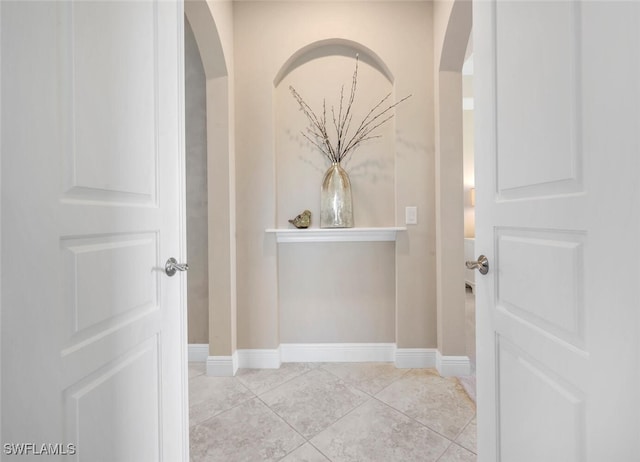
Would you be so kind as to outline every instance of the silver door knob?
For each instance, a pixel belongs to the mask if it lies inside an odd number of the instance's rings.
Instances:
[[[187,271],[189,268],[187,263],[179,264],[175,258],[172,257],[167,260],[165,267],[166,274],[170,277],[174,276],[177,271]]]
[[[466,267],[471,270],[478,269],[481,274],[486,275],[489,270],[489,263],[487,257],[483,255],[480,255],[477,261],[466,261]]]

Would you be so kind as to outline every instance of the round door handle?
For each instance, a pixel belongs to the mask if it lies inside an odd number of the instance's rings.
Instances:
[[[165,273],[170,277],[174,276],[177,271],[187,271],[189,268],[187,263],[179,264],[175,258],[172,257],[167,260],[165,267]]]
[[[471,270],[476,269],[482,274],[485,275],[489,272],[489,263],[487,257],[483,255],[480,255],[477,261],[466,261],[466,267]]]

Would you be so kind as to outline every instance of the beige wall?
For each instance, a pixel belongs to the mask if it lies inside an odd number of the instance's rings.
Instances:
[[[433,78],[431,4],[427,2],[346,2],[342,3],[300,2],[235,2],[234,10],[236,166],[237,194],[237,294],[238,348],[274,348],[286,338],[299,342],[326,341],[396,341],[400,347],[436,347],[434,192]],[[414,94],[400,109],[381,142],[357,153],[348,169],[353,175],[357,226],[403,224],[405,206],[418,206],[420,222],[401,235],[394,252],[391,244],[370,243],[310,246],[293,251],[299,246],[277,248],[274,237],[265,235],[264,229],[284,225],[286,219],[306,208],[317,208],[317,193],[325,166],[301,145],[298,153],[286,141],[287,129],[294,138],[302,119],[300,113],[290,114],[291,104],[284,85],[274,86],[274,80],[286,62],[300,49],[318,41],[336,38],[355,42],[374,52],[392,73],[394,96]],[[326,97],[336,95],[333,72],[346,72],[348,86],[352,65],[338,57],[328,56],[316,62],[328,70],[311,81],[303,76],[312,69],[303,65],[284,77],[294,80],[302,93],[305,81],[315,85],[326,80]],[[337,319],[328,313],[365,320],[362,328],[336,328]],[[315,324],[311,333],[307,318],[299,315],[306,292],[312,292],[312,303],[306,305]],[[385,83],[382,79],[363,90],[363,98],[375,99]],[[357,294],[375,294],[378,305],[361,298],[356,306],[352,303]],[[375,69],[363,69],[363,79],[376,79]],[[313,270],[305,273],[298,268],[301,261],[313,264]],[[382,266],[356,264],[364,256]],[[291,177],[302,171],[304,182]],[[321,288],[326,287],[330,295],[325,301]],[[320,89],[316,86],[309,95],[319,95]]]
[[[279,253],[279,279],[280,339],[282,343],[380,342],[385,343],[395,343],[395,251],[393,243],[383,242],[372,245],[365,243],[334,243],[288,244],[281,247]]]
[[[187,237],[187,259],[189,266],[187,293],[188,297],[188,343],[203,344],[208,343],[208,312],[209,308],[208,291],[209,280],[208,273],[207,173],[206,104],[206,79],[198,48],[189,22],[185,20],[185,132],[186,154],[186,203]]]

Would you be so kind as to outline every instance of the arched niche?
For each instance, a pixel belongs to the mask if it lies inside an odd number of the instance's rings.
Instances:
[[[353,342],[376,343],[395,343],[395,243],[379,243],[342,243],[280,246],[278,250],[278,273],[279,334],[281,343],[298,343],[304,341],[348,343]],[[339,113],[340,91],[344,84],[345,102],[349,95],[356,61],[354,55],[359,54],[358,78],[352,126],[357,124],[384,96],[390,93],[389,104],[395,101],[393,73],[376,53],[361,44],[345,40],[330,39],[305,46],[292,55],[281,67],[274,80],[274,110],[276,186],[276,224],[278,228],[291,227],[286,221],[307,208],[312,212],[312,227],[319,227],[320,184],[330,162],[299,133],[307,127],[308,122],[289,90],[291,84],[318,115],[322,116],[323,99],[326,102],[328,124],[332,124],[331,106]],[[395,125],[392,119],[378,131],[379,138],[363,144],[346,163],[345,167],[351,179],[356,227],[382,227],[395,225]]]
[[[334,133],[332,108],[339,115],[341,88],[344,88],[343,112],[349,97],[357,54],[359,59],[356,95],[353,107],[352,134],[366,114],[387,95],[392,94],[382,107],[395,101],[393,73],[377,53],[362,44],[344,39],[328,39],[310,44],[297,51],[283,64],[274,79],[274,98],[277,212],[276,223],[278,227],[288,227],[288,220],[307,208],[313,213],[312,226],[318,227],[320,183],[330,162],[302,135],[308,125],[308,121],[291,95],[290,86],[294,87],[320,118],[323,113],[323,104],[326,103],[327,125],[331,126],[330,133]],[[351,178],[354,205],[355,227],[393,226],[395,221],[395,125],[392,119],[376,131],[377,138],[364,143],[343,163]]]
[[[390,83],[394,83],[394,78],[392,72],[379,55],[369,48],[355,41],[339,38],[331,38],[312,43],[305,46],[297,51],[284,63],[274,79],[274,86],[278,86],[282,80],[292,71],[308,62],[322,57],[331,56],[340,56],[353,57],[356,53],[360,56],[360,61],[367,64],[376,69],[387,78]]]

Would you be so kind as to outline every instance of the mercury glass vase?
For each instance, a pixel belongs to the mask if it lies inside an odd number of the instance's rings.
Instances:
[[[324,176],[321,188],[320,228],[350,228],[354,226],[353,217],[352,198],[350,181],[347,172],[343,169],[339,163],[333,163]]]

